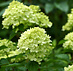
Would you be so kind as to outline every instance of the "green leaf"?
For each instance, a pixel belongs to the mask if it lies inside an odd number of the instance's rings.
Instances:
[[[18,0],[20,2],[23,0]]]
[[[4,9],[0,12],[0,16],[4,13],[5,9]]]
[[[24,25],[22,24],[21,23],[18,27],[20,31],[24,31]]]
[[[66,54],[59,54],[55,55],[57,58],[62,59],[68,61],[69,61],[69,56]]]
[[[56,47],[57,42],[55,38],[52,42],[52,46],[55,47]]]
[[[46,3],[45,6],[45,10],[46,14],[47,14],[53,10],[54,6],[54,5],[50,3]]]
[[[3,67],[10,67],[21,66],[21,63],[12,63],[14,64],[10,64],[2,66]]]
[[[73,54],[73,50],[71,48],[67,49],[65,48],[63,52],[66,53]]]
[[[16,34],[13,30],[10,35],[9,40],[11,40]]]
[[[33,61],[34,62],[29,62],[26,67],[28,67],[26,68],[30,71],[38,71],[39,67],[38,63],[37,63]]]
[[[8,1],[6,2],[0,3],[0,7],[3,7],[9,5],[9,3],[12,1]]]
[[[67,13],[69,9],[69,7],[67,1],[64,1],[60,3],[54,3],[56,7],[57,8],[61,10],[62,11]]]
[[[18,70],[19,71],[26,71],[27,69],[23,66],[21,66],[17,68]]]
[[[0,11],[0,17],[2,15],[7,7],[4,8],[4,9]]]
[[[9,64],[9,61],[8,60],[3,58],[3,59],[0,60],[0,65]]]
[[[41,66],[41,71],[64,71],[63,68],[66,64],[62,64],[65,62],[61,62],[64,60],[54,59],[50,62],[50,61],[45,63],[45,61]]]
[[[5,71],[5,68],[0,68],[0,71]]]
[[[4,45],[2,45],[1,47],[0,45],[0,50],[3,49],[8,48]]]
[[[63,43],[67,40],[63,40],[59,41],[58,45],[64,44]]]
[[[18,28],[16,28],[12,30],[10,36],[9,35],[9,40],[11,40],[16,34],[18,30]]]

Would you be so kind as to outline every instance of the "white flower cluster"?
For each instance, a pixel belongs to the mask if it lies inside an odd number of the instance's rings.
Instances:
[[[16,49],[15,43],[6,39],[2,39],[1,41],[0,39],[0,47],[2,47],[2,49],[0,51],[0,60],[2,58],[6,58],[8,56],[9,57],[14,55],[16,54],[13,54]],[[3,48],[4,48],[4,49],[3,50]],[[12,54],[12,52],[13,52],[13,53]]]
[[[3,28],[7,28],[8,30],[9,26],[12,26],[14,29],[16,26],[20,26],[18,25],[23,24],[24,25],[24,29],[25,29],[32,26],[35,27],[35,26],[46,27],[51,27],[52,25],[53,24],[49,21],[48,16],[47,16],[42,12],[40,12],[39,6],[31,5],[30,6],[22,5],[24,4],[17,1],[13,0],[15,1],[12,1],[8,7],[8,9],[6,9],[3,15],[4,20],[2,22]]]
[[[73,9],[71,9],[71,13],[69,14],[68,15],[68,21],[62,28],[63,31],[68,30],[73,30]]]
[[[64,67],[64,71],[73,71],[73,65],[69,65],[68,67]]]
[[[69,33],[65,36],[65,38],[63,39],[67,40],[64,44],[63,42],[63,46],[64,48],[73,50],[73,32]]]
[[[30,30],[28,30],[21,34],[21,36],[19,40],[18,41],[18,47],[19,47],[18,51],[22,53],[26,53],[25,54],[24,58],[27,59],[29,59],[31,61],[35,61],[39,63],[40,64],[42,60],[45,60],[46,56],[50,54],[50,53],[53,48],[52,46],[51,48],[51,44],[50,41],[51,43],[50,36],[46,34],[45,35],[45,30],[41,28],[37,27],[35,27],[31,29],[30,27]]]

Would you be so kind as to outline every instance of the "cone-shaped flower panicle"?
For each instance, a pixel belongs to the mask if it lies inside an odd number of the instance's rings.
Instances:
[[[35,61],[39,63],[39,65],[41,61],[46,59],[45,58],[45,57],[50,54],[50,53],[53,48],[52,46],[51,48],[51,43],[50,36],[46,34],[45,30],[41,28],[37,27],[35,27],[31,29],[30,27],[30,30],[28,30],[21,34],[21,36],[19,40],[18,39],[18,44],[19,50],[18,48],[19,52],[24,53],[25,53],[25,57],[23,58],[28,59],[31,61]]]
[[[7,28],[8,30],[9,26],[12,26],[14,29],[16,26],[20,26],[18,25],[23,24],[24,25],[24,29],[25,29],[32,26],[34,27],[37,26],[44,27],[48,28],[46,27],[51,27],[52,25],[53,24],[49,21],[48,16],[47,16],[42,12],[40,12],[39,6],[32,5],[28,6],[24,5],[24,4],[17,1],[12,1],[9,5],[7,9],[5,11],[3,15],[4,20],[2,22],[3,28]]]
[[[8,56],[9,57],[17,54],[14,54],[12,52],[14,52],[16,50],[17,47],[15,46],[15,43],[6,39],[2,39],[0,40],[0,48],[2,48],[2,49],[0,49],[0,60],[1,58],[6,58]],[[11,53],[12,53],[12,54]]]
[[[63,31],[67,30],[70,31],[68,30],[73,30],[73,9],[71,9],[71,13],[69,14],[68,15],[68,21],[67,22],[62,28]]]
[[[64,39],[66,40],[64,44],[63,42],[63,46],[64,48],[73,50],[73,32],[71,32],[67,34]]]

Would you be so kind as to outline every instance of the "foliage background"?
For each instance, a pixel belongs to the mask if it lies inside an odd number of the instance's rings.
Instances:
[[[67,14],[70,13],[71,9],[72,7],[73,9],[73,0],[17,0],[21,2],[22,2],[26,5],[33,5],[31,4],[35,5],[39,5],[42,11],[48,16],[49,16],[50,20],[53,24],[52,28],[47,28],[46,30],[48,35],[49,34],[51,36],[51,40],[53,40],[53,42],[52,42],[54,47],[56,47],[54,48],[59,50],[55,50],[54,53],[57,54],[61,53],[63,54],[60,54],[60,57],[59,55],[57,56],[55,57],[58,58],[66,60],[67,58],[68,57],[64,54],[63,53],[63,52],[59,49],[62,48],[62,44],[60,44],[64,42],[60,42],[65,36],[69,31],[62,31],[62,27],[67,21]],[[0,38],[3,38],[1,39],[6,38],[8,39],[10,36],[10,35],[12,32],[11,28],[7,30],[8,29],[2,29],[2,27],[3,27],[1,23],[2,23],[3,17],[2,19],[2,15],[4,11],[12,0],[0,0]],[[12,41],[17,41],[18,37],[16,35],[13,40],[12,38]],[[58,60],[57,62],[53,60],[55,62],[54,65],[55,63],[58,67],[59,64],[62,64],[62,62],[61,62],[57,65]],[[61,71],[64,69],[59,69],[61,70],[57,69],[59,70],[57,71]],[[61,67],[67,66],[67,64],[66,64],[63,66]],[[56,70],[51,70],[54,71]],[[46,71],[45,69],[44,71]]]

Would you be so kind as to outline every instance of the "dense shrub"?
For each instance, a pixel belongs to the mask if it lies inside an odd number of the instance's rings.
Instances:
[[[1,30],[0,37],[1,35],[0,44],[0,71],[72,71],[73,65],[72,67],[73,61],[73,30],[72,13],[73,10],[71,10],[71,13],[68,14],[68,20],[66,24],[66,16],[69,9],[68,3],[69,2],[65,0],[65,1],[60,2],[56,0],[56,1],[43,0],[39,0],[39,2],[31,0],[25,1],[24,3],[24,0],[23,1],[23,3],[18,2],[23,0],[21,0],[17,1],[13,0],[10,0],[10,1],[3,3],[0,4],[0,7],[7,6],[9,3],[9,6],[0,12],[4,20],[0,19],[2,21],[2,25],[0,26]],[[36,4],[34,3],[39,4],[39,6],[35,5],[30,5],[32,4]],[[72,32],[69,33],[64,31],[67,30]],[[48,21],[51,20],[52,22]],[[65,15],[60,15],[63,14]],[[68,33],[67,35],[65,34]],[[2,14],[3,12],[3,16]],[[49,14],[49,18],[48,16]],[[53,27],[51,26],[53,25]],[[53,21],[53,24],[52,23]],[[64,24],[66,25],[63,25]],[[58,29],[59,28],[61,29]]]

